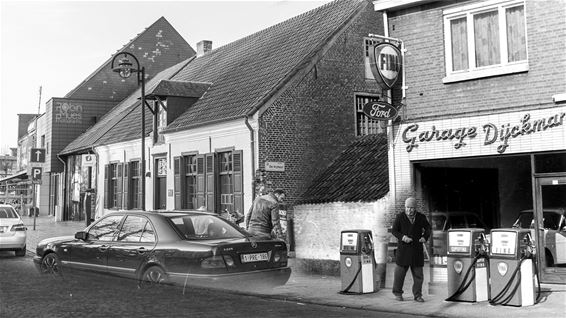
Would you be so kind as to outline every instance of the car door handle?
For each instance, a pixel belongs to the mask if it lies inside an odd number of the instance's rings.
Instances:
[[[104,252],[110,247],[106,245],[105,245],[101,245],[99,248],[100,251]]]
[[[137,249],[138,253],[141,254],[145,253],[146,251],[144,247],[141,247]]]

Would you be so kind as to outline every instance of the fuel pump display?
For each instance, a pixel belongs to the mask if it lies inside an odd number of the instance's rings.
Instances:
[[[536,273],[534,259],[534,246],[529,229],[492,229],[491,234],[490,265],[491,287],[491,298],[490,303],[494,305],[527,306],[535,304],[535,287]]]
[[[449,230],[448,235],[447,263],[448,285],[448,295],[451,295],[445,300],[452,301],[461,301],[472,302],[487,301],[489,288],[488,286],[489,280],[487,268],[487,256],[488,244],[485,238],[484,229],[474,228],[465,229]]]
[[[371,293],[376,291],[376,284],[374,250],[373,243],[372,232],[368,230],[349,230],[341,232],[340,251],[340,267],[342,282],[341,293]]]

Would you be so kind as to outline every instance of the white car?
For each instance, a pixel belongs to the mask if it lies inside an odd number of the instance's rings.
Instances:
[[[20,216],[11,205],[4,204],[0,204],[0,250],[11,250],[15,251],[16,256],[25,256],[26,248],[27,229],[24,224]]]
[[[546,266],[551,267],[558,265],[562,266],[566,264],[566,214],[564,208],[544,208],[543,213],[543,217],[544,241]],[[533,210],[525,210],[520,212],[518,218],[512,227],[521,228],[527,228],[534,229]]]

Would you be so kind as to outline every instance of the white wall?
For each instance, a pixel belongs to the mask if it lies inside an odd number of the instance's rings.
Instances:
[[[340,260],[340,253],[339,248],[341,231],[346,230],[360,229],[371,230],[373,235],[376,255],[386,255],[387,245],[382,243],[389,242],[389,236],[387,232],[386,217],[390,208],[388,196],[372,203],[350,203],[338,202],[323,204],[315,204],[299,205],[294,207],[294,216],[295,253],[296,258],[322,260]]]
[[[220,149],[232,148],[236,150],[243,150],[243,156],[244,208],[246,212],[252,201],[252,188],[253,176],[251,157],[250,131],[246,125],[244,119],[239,119],[233,121],[171,133],[165,135],[165,143],[154,147],[150,136],[145,138],[146,150],[146,172],[151,171],[151,178],[145,178],[146,184],[146,209],[150,210],[153,206],[153,154],[161,154],[166,153],[168,163],[167,190],[174,189],[173,158],[185,152],[195,152],[202,154],[213,152]],[[98,156],[97,199],[96,218],[112,211],[104,209],[104,166],[111,162],[127,162],[131,160],[141,158],[141,141],[137,139],[132,141],[97,147],[95,150]],[[174,209],[174,196],[167,196],[167,209]],[[250,126],[257,128],[257,121],[250,121]],[[254,159],[257,161],[257,154]]]

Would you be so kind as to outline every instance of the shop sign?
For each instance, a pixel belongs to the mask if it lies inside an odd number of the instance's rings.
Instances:
[[[71,103],[67,102],[56,102],[54,105],[54,115],[56,123],[63,123],[78,124],[82,123],[83,106],[80,104]]]
[[[265,162],[265,171],[269,171],[284,172],[285,170],[285,163],[283,162]]]
[[[85,167],[93,167],[95,164],[95,155],[91,154],[84,154],[86,155],[82,155],[81,162],[82,160],[82,166]]]
[[[491,123],[486,123],[479,130],[476,126],[442,129],[437,129],[434,125],[428,130],[422,130],[418,124],[412,124],[407,126],[402,133],[402,141],[407,144],[406,149],[409,153],[421,143],[440,141],[455,141],[454,148],[459,149],[467,144],[467,140],[476,138],[479,134],[483,133],[483,145],[490,145],[499,142],[497,152],[503,154],[509,146],[509,142],[524,135],[528,135],[544,131],[563,125],[566,113],[562,112],[551,116],[539,119],[531,119],[531,115],[528,113],[523,116],[518,123],[507,123],[502,125],[498,125]]]
[[[372,119],[377,120],[391,120],[397,117],[398,113],[397,108],[391,104],[385,102],[377,101],[373,101],[365,104],[362,109],[365,114]]]
[[[370,49],[370,67],[376,81],[383,89],[390,90],[396,82],[400,76],[402,67],[402,58],[401,51],[393,44],[386,42],[376,44],[373,48]]]

